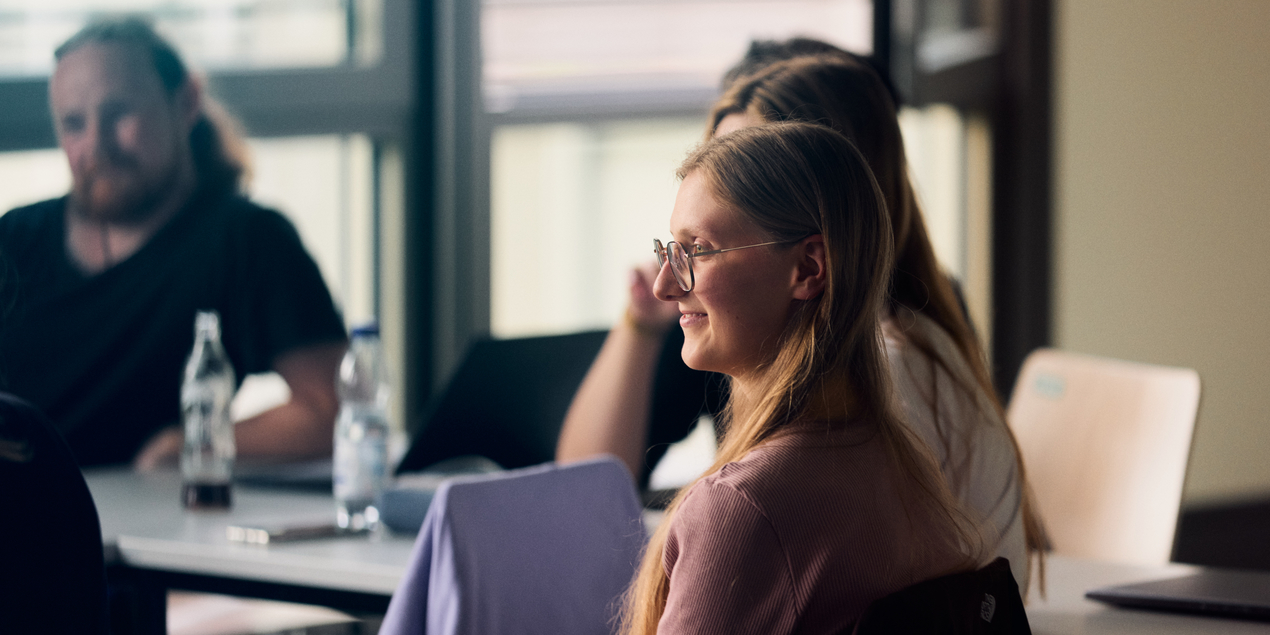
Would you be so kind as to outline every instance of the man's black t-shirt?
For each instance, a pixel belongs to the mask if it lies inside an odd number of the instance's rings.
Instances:
[[[150,436],[180,419],[179,391],[184,363],[193,345],[195,312],[212,308],[220,313],[223,342],[240,381],[247,374],[268,371],[279,355],[305,346],[342,341],[346,332],[320,274],[292,225],[276,212],[258,206],[235,194],[202,192],[128,259],[94,275],[85,275],[69,260],[65,240],[64,197],[11,211],[0,218],[0,386],[42,408],[67,441],[81,466],[130,461]]]

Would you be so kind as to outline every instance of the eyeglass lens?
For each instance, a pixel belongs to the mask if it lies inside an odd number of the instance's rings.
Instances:
[[[672,275],[683,291],[691,291],[694,285],[694,278],[691,266],[691,260],[682,246],[676,241],[671,241],[663,248],[660,240],[654,239],[655,249],[660,266],[665,266],[667,258],[670,262]]]

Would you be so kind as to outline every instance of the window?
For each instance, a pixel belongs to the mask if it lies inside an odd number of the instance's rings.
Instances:
[[[664,235],[677,187],[673,172],[689,150],[703,139],[706,112],[717,95],[720,76],[743,55],[751,39],[781,39],[796,35],[818,37],[863,54],[872,50],[873,6],[868,0],[828,0],[716,2],[487,0],[482,4],[483,97],[491,120],[490,179],[490,330],[496,338],[607,328],[620,316],[627,300],[627,277],[632,267],[651,260],[650,238]],[[902,108],[900,118],[910,165],[938,257],[947,271],[962,281],[975,323],[988,328],[987,199],[969,180],[983,171],[968,165],[968,152],[986,151],[986,126],[948,105]],[[932,19],[946,15],[932,9]]]
[[[0,75],[47,75],[54,65],[50,52],[91,18],[113,12],[146,15],[154,18],[157,28],[180,47],[186,61],[203,70],[322,67],[338,65],[353,57],[363,64],[373,63],[381,47],[375,16],[379,9],[376,2],[335,0],[46,0],[18,9],[0,9]]]
[[[389,362],[401,386],[408,390],[405,246],[407,172],[416,108],[414,3],[401,0],[48,0],[16,8],[0,8],[0,101],[7,109],[0,123],[0,213],[15,206],[66,193],[70,175],[55,141],[47,105],[47,78],[53,66],[52,50],[93,17],[119,12],[152,16],[158,31],[174,43],[194,71],[205,75],[209,92],[241,120],[247,132],[255,172],[247,190],[260,203],[280,209],[295,224],[349,324],[379,318]],[[394,410],[406,414],[407,390],[402,389]]]
[[[664,235],[677,187],[673,173],[690,149],[702,140],[706,112],[717,95],[720,76],[743,55],[751,39],[781,39],[795,35],[816,36],[857,52],[868,53],[872,42],[872,6],[870,0],[821,0],[720,2],[699,0],[672,2],[649,0],[604,1],[487,0],[482,4],[483,95],[491,120],[490,201],[491,333],[501,338],[609,327],[620,315],[627,300],[627,277],[631,268],[652,260],[651,238]]]

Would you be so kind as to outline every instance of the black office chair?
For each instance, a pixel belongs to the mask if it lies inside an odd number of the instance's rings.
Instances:
[[[507,469],[529,466],[553,460],[557,441],[564,417],[572,398],[606,337],[607,331],[592,331],[565,335],[482,341],[475,342],[444,390],[429,406],[427,413],[398,469],[398,473],[417,471],[443,460],[466,455],[485,456]]]
[[[44,416],[31,405],[0,392],[0,506],[5,518],[0,524],[0,633],[105,633],[107,629],[107,599],[101,529],[91,494],[68,447]]]
[[[997,558],[994,562],[979,570],[953,574],[919,583],[896,592],[870,604],[852,632],[856,635],[874,635],[900,633],[916,635],[1031,635],[1030,628],[1016,581],[1006,558]]]

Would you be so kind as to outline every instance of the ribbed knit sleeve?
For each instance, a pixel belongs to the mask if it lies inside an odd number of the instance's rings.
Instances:
[[[772,524],[760,509],[742,493],[729,486],[707,478],[697,483],[688,494],[671,522],[664,554],[664,565],[669,577],[669,594],[666,609],[659,624],[658,634],[679,634],[785,633],[792,631],[805,600],[796,598],[793,575],[789,559]]]

